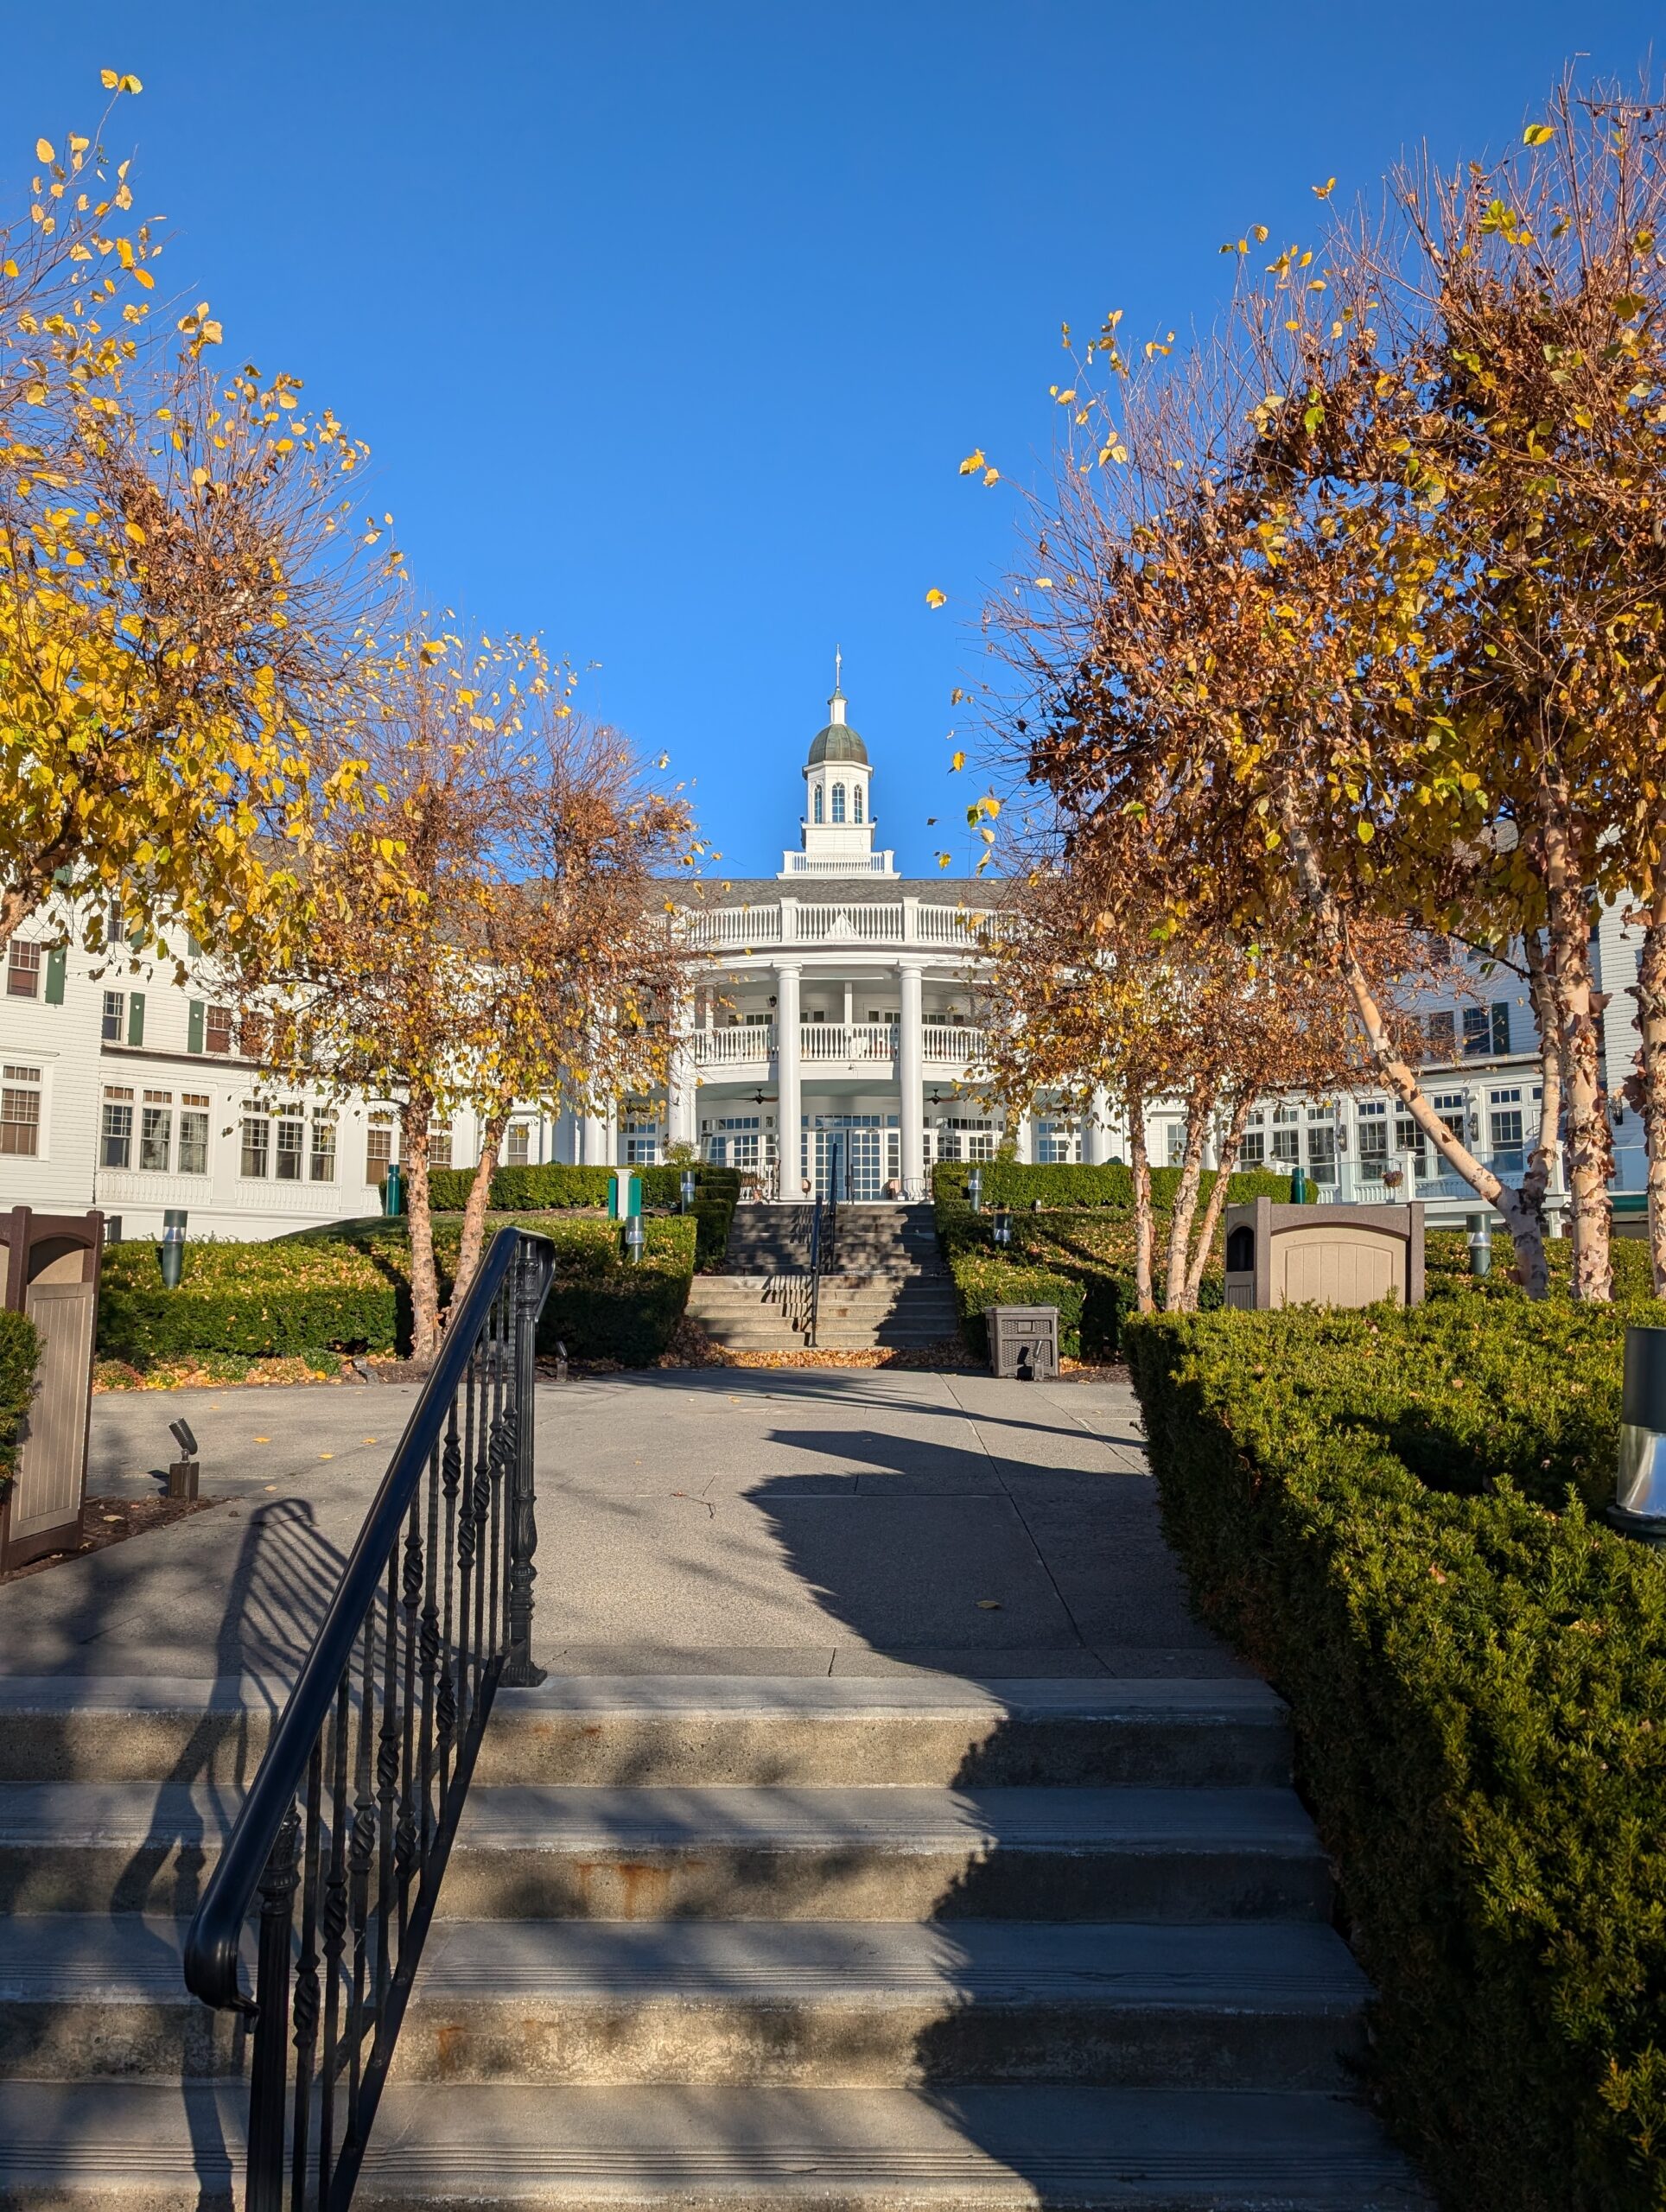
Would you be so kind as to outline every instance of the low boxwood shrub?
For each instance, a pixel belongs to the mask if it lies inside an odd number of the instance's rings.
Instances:
[[[270,1358],[328,1347],[386,1353],[406,1349],[410,1338],[408,1224],[371,1219],[261,1243],[195,1241],[187,1245],[182,1283],[172,1293],[162,1285],[155,1246],[139,1242],[116,1247],[106,1255],[99,1311],[99,1351],[134,1364],[205,1352]],[[619,1227],[607,1219],[538,1212],[488,1218],[488,1233],[509,1218],[551,1238],[557,1249],[556,1273],[539,1335],[546,1349],[560,1337],[575,1356],[616,1358],[631,1364],[659,1356],[681,1316],[693,1269],[697,1224],[692,1217],[648,1217],[643,1262],[626,1261]],[[442,1217],[435,1224],[442,1298],[448,1297],[461,1235],[458,1218]]]
[[[22,1313],[0,1308],[0,1492],[14,1474],[21,1430],[33,1398],[41,1349],[40,1338],[33,1324]]]
[[[1643,2212],[1666,2199],[1666,1564],[1606,1531],[1581,1503],[1612,1479],[1624,1312],[1453,1294],[1421,1309],[1140,1318],[1124,1331],[1165,1519],[1200,1611],[1284,1694],[1294,1710],[1300,1782],[1336,1863],[1348,1930],[1377,1989],[1372,2067],[1389,2117],[1450,2205],[1467,2212]],[[1666,1307],[1642,1306],[1632,1318],[1666,1321]]]
[[[981,1163],[982,1205],[1027,1209],[1039,1201],[1044,1209],[1101,1207],[1130,1211],[1133,1201],[1131,1169],[1119,1161],[1097,1166],[995,1160]],[[934,1164],[932,1191],[939,1215],[964,1210],[970,1162],[944,1160]],[[1289,1177],[1267,1170],[1238,1171],[1230,1177],[1229,1196],[1235,1204],[1266,1196],[1284,1203],[1289,1197]],[[1153,1204],[1158,1211],[1170,1211],[1182,1172],[1177,1167],[1162,1167],[1151,1170]],[[1202,1177],[1200,1203],[1205,1201],[1216,1179],[1212,1170]]]
[[[1091,1208],[1014,1217],[1011,1243],[1004,1251],[994,1246],[989,1218],[962,1211],[940,1220],[939,1236],[953,1281],[963,1341],[979,1357],[988,1353],[986,1309],[991,1304],[1054,1304],[1060,1308],[1060,1356],[1102,1362],[1117,1356],[1123,1318],[1135,1312],[1133,1217],[1109,1209]],[[1205,1272],[1199,1300],[1205,1311],[1220,1305],[1224,1296],[1224,1276],[1218,1252]],[[1160,1284],[1168,1221],[1158,1216],[1155,1264]]]

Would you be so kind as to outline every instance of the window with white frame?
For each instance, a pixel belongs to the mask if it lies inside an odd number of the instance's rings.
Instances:
[[[334,1183],[336,1170],[336,1118],[333,1111],[320,1109],[314,1111],[310,1126],[309,1179],[313,1183]]]
[[[178,1172],[183,1175],[207,1175],[207,1168],[210,1098],[207,1094],[181,1093],[179,1119],[178,1149]]]
[[[209,1005],[206,1007],[204,1047],[207,1055],[229,1056],[233,1049],[233,1011],[226,1006]]]
[[[142,1099],[138,1165],[143,1172],[167,1173],[170,1169],[172,1152],[173,1100],[170,1091],[145,1090]]]
[[[1524,1123],[1521,1088],[1494,1089],[1489,1092],[1490,1135],[1493,1154],[1513,1152],[1519,1154],[1524,1144]]]
[[[429,1166],[430,1170],[440,1169],[448,1170],[452,1166],[453,1134],[450,1126],[435,1122],[430,1124],[429,1134]]]
[[[853,789],[853,810],[852,817],[855,823],[859,824],[862,823],[864,818],[864,809],[863,792],[861,785],[857,784]]]
[[[512,1122],[506,1131],[504,1156],[506,1165],[520,1166],[530,1164],[531,1128],[529,1123],[521,1121]]]
[[[38,944],[13,937],[8,948],[7,995],[13,997],[35,998],[40,995],[42,970],[42,947]]]
[[[1273,1109],[1270,1155],[1273,1161],[1283,1166],[1299,1166],[1300,1158],[1300,1137],[1299,1109],[1292,1103],[1277,1104]]]
[[[629,1165],[653,1165],[658,1163],[660,1130],[657,1122],[633,1120],[625,1122],[622,1132],[625,1147],[625,1164]]]
[[[279,1108],[274,1118],[275,1147],[274,1151],[275,1179],[295,1182],[302,1181],[305,1131],[302,1108],[297,1103],[285,1103]]]
[[[134,1115],[134,1090],[130,1087],[107,1086],[104,1091],[100,1147],[100,1166],[111,1169],[126,1169],[130,1166]]]
[[[239,1176],[245,1179],[265,1179],[269,1175],[270,1161],[270,1127],[269,1113],[264,1106],[258,1104],[245,1111],[242,1118]]]
[[[846,817],[846,787],[841,783],[833,785],[831,798],[831,819],[834,823],[843,823]]]
[[[1364,1179],[1374,1182],[1381,1180],[1388,1162],[1389,1127],[1387,1103],[1381,1100],[1361,1101],[1358,1108],[1358,1130],[1360,1170]]]
[[[6,1064],[0,1070],[0,1156],[38,1157],[41,1115],[41,1073],[37,1066]]]
[[[124,1035],[125,1005],[125,994],[118,990],[105,990],[103,995],[101,1035],[103,1042],[121,1042]]]
[[[1166,1161],[1169,1166],[1177,1166],[1183,1163],[1186,1147],[1186,1126],[1184,1122],[1170,1121],[1166,1126]]]
[[[386,1111],[375,1111],[371,1114],[366,1130],[366,1183],[378,1189],[385,1187],[393,1156],[394,1129],[392,1115]]]
[[[1079,1160],[1079,1138],[1074,1125],[1064,1121],[1043,1121],[1035,1126],[1036,1158],[1039,1164],[1074,1164]]]

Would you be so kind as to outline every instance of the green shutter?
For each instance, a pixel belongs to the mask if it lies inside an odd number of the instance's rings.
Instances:
[[[64,1004],[67,967],[67,948],[60,946],[48,949],[47,960],[45,1000],[48,1004],[60,1005]]]
[[[193,1000],[188,1002],[188,1051],[192,1053],[201,1054],[205,1049],[205,1024],[206,1005],[204,1001]]]
[[[1491,1007],[1491,1049],[1496,1054],[1508,1054],[1510,1050],[1510,1007],[1508,1002],[1494,1002]]]
[[[141,1046],[143,1042],[144,1020],[144,994],[137,991],[129,993],[128,1006],[128,1028],[127,1041],[130,1046]]]

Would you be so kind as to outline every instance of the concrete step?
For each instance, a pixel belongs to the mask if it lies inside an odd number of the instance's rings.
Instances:
[[[830,2212],[1033,2212],[1044,2204],[1129,2212],[1425,2212],[1429,2201],[1367,2113],[1342,2097],[1320,2094],[990,2086],[957,2090],[519,2087],[459,2084],[441,2096],[425,2083],[392,2083],[385,2095],[354,2200],[395,2212],[461,2212],[512,2205],[592,2212],[600,2205],[747,2212],[791,2205]],[[172,2212],[240,2201],[245,2094],[238,2084],[10,2083],[0,2087],[0,2202]]]
[[[429,1938],[396,2054],[395,2079],[606,2086],[624,2080],[712,2085],[877,2087],[952,2082],[1057,2082],[1149,2087],[1341,2088],[1345,2063],[1361,2056],[1367,1983],[1337,1936],[1316,1923],[1205,1927],[1024,1923],[473,1922],[441,1919]],[[247,2054],[238,2024],[188,1998],[180,1964],[186,1923],[141,1916],[50,1916],[11,1921],[0,1967],[0,2076],[201,2078],[241,2073]]]
[[[475,1784],[451,1853],[444,1893],[447,1914],[480,1918],[917,1920],[935,1917],[1166,1920],[1325,1918],[1332,1899],[1328,1866],[1294,1792],[1271,1789],[986,1789],[961,1791],[908,1787],[634,1789]],[[234,1808],[212,1784],[25,1783],[0,1787],[0,1908],[12,1912],[182,1911],[194,1906],[207,1865],[222,1844]]]
[[[1031,1679],[970,1682],[957,1677],[553,1676],[537,1689],[500,1691],[474,1771],[480,1783],[693,1786],[995,1785],[1280,1786],[1290,1779],[1288,1709],[1257,1679]],[[113,1783],[196,1778],[239,1798],[264,1748],[268,1711],[282,1692],[245,1679],[0,1677],[0,1781]]]

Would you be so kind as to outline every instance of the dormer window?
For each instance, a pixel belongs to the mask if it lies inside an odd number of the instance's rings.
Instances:
[[[834,785],[832,788],[831,818],[834,823],[843,823],[846,817],[846,788],[842,783]]]
[[[813,798],[813,820],[817,823],[823,822],[823,790],[818,784],[814,789]]]
[[[853,798],[853,821],[859,824],[862,823],[864,817],[862,788],[859,785],[854,788]]]

